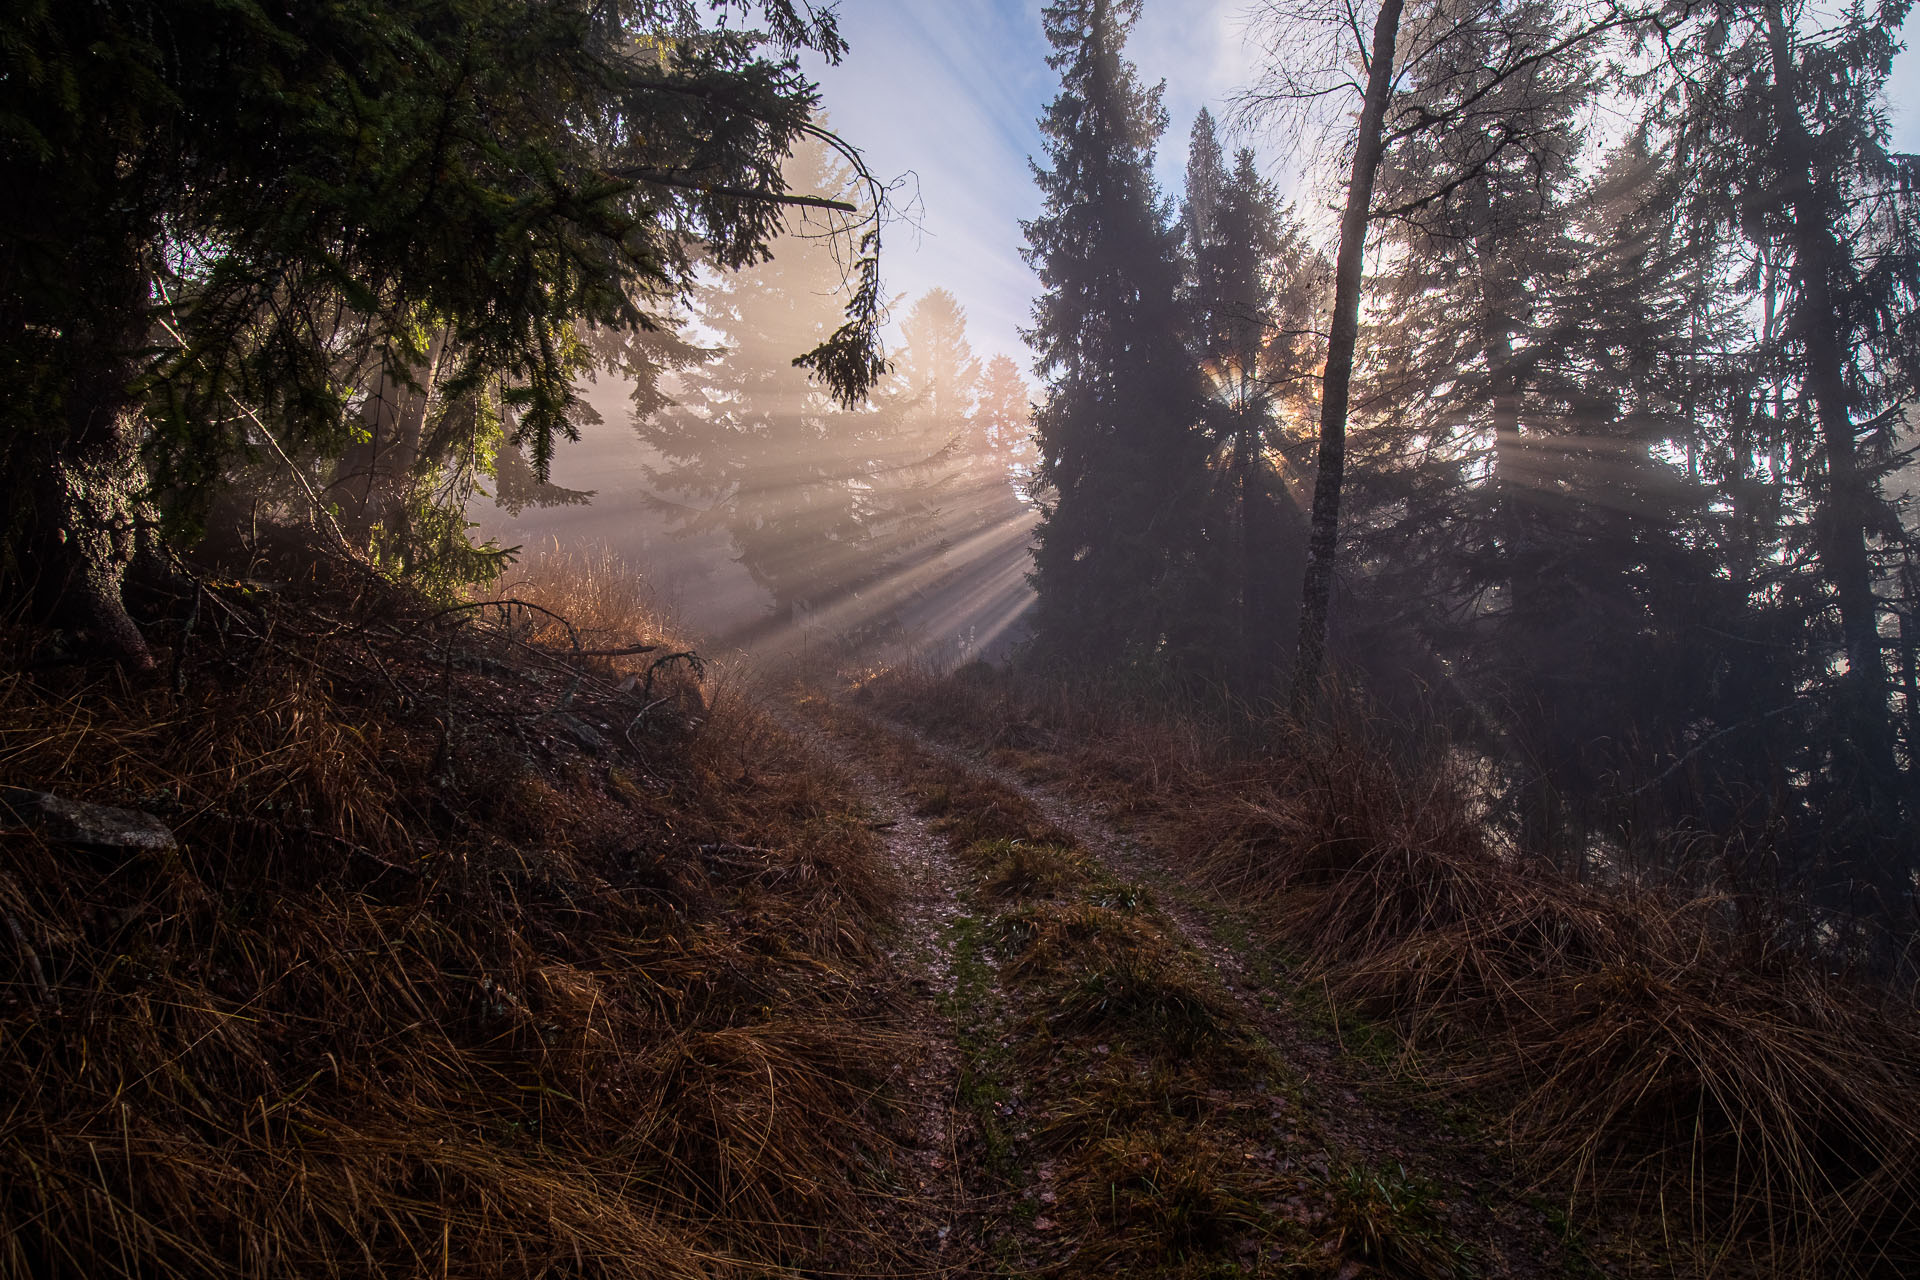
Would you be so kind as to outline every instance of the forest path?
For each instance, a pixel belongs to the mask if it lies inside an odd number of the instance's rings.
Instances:
[[[974,1274],[1189,1274],[1191,1264],[1225,1263],[1229,1274],[1265,1274],[1269,1266],[1313,1275],[1526,1276],[1601,1274],[1487,1149],[1480,1123],[1419,1100],[1393,1073],[1380,1037],[1304,1009],[1283,961],[1258,944],[1246,914],[1183,883],[1153,848],[1127,833],[1095,803],[1054,792],[990,761],[844,703],[806,695],[794,707],[800,730],[849,774],[888,828],[905,885],[901,964],[926,976],[939,1019],[916,1018],[937,1045],[916,1088],[922,1108],[939,1094],[942,1165],[936,1168],[956,1230],[943,1238],[942,1261]],[[1150,924],[1126,945],[1156,955],[1155,923],[1171,942],[1164,991],[1196,978],[1192,1000],[1224,1005],[1215,1015],[1235,1047],[1211,1056],[1265,1055],[1271,1069],[1205,1066],[1206,1043],[1140,1047],[1127,1067],[1121,1047],[1139,1028],[1074,1024],[1068,1015],[1089,987],[1105,992],[1103,1007],[1125,1008],[1109,976],[1082,959],[1064,984],[1026,977],[1037,965],[1006,940],[1040,935],[1048,913],[1075,929],[1116,901]],[[969,851],[1023,844],[1068,846],[1090,864],[1090,886],[1078,907],[1048,900],[1074,895],[1024,886],[1052,874]],[[1147,1170],[1132,1197],[1117,1162]]]
[[[901,1019],[922,1046],[900,1090],[907,1101],[905,1169],[892,1212],[899,1230],[910,1244],[907,1254],[924,1260],[925,1277],[983,1274],[978,1224],[982,1201],[992,1197],[980,1186],[970,1148],[979,1141],[968,1114],[957,1102],[961,1057],[951,1009],[956,985],[953,933],[963,911],[960,896],[965,877],[944,842],[914,810],[898,787],[874,772],[870,758],[851,750],[816,719],[775,703],[764,708],[772,718],[845,776],[866,804],[898,878],[896,917],[900,929],[885,952],[905,981]]]

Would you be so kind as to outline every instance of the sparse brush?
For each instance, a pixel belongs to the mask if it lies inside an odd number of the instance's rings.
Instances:
[[[1437,1191],[1432,1185],[1397,1165],[1380,1168],[1349,1166],[1333,1185],[1334,1222],[1343,1233],[1343,1244],[1350,1253],[1381,1268],[1386,1274],[1416,1280],[1451,1280],[1475,1274],[1472,1251],[1448,1233]]]
[[[789,1017],[774,1011],[753,1024],[684,1032],[651,1049],[636,1070],[652,1093],[633,1130],[618,1143],[617,1156],[660,1170],[671,1184],[686,1188],[702,1213],[756,1225],[762,1249],[778,1241],[796,1252],[824,1223],[859,1223],[865,1190],[848,1177],[853,1171],[885,1164],[891,1139],[872,1103],[907,1050],[906,1040],[838,1019]]]
[[[1153,1052],[1177,1056],[1190,1054],[1228,1038],[1229,1020],[1218,996],[1183,964],[1172,963],[1147,951],[1129,950],[1083,969],[1072,986],[1056,1000],[1052,1012],[1054,1025],[1064,1030],[1099,1033],[1130,1038]]]
[[[1089,964],[1098,964],[1151,947],[1164,950],[1165,942],[1134,912],[1083,902],[1033,903],[1003,915],[997,925],[997,940],[1006,955],[1011,977],[1024,983],[1066,972],[1077,972]]]
[[[1052,897],[1084,885],[1089,877],[1084,856],[1058,844],[998,840],[975,843],[962,852],[969,865],[984,874],[982,889],[992,897],[1003,899]]]
[[[489,597],[524,600],[550,608],[574,627],[587,649],[611,648],[662,638],[675,630],[674,622],[650,587],[642,570],[606,548],[582,551],[563,548],[555,539],[520,557],[485,593]],[[521,622],[533,639],[565,648],[562,623],[554,617],[530,616]]]
[[[1217,1252],[1262,1230],[1264,1215],[1259,1201],[1266,1189],[1259,1174],[1223,1147],[1230,1136],[1201,1126],[1167,1125],[1136,1127],[1092,1141],[1073,1164],[1075,1208],[1104,1228],[1081,1265],[1107,1268],[1119,1263],[1146,1264],[1156,1274],[1181,1274],[1183,1261],[1218,1268]]]
[[[1920,1096],[1920,1063],[1913,1040],[1843,994],[1815,989],[1803,979],[1758,981],[1709,962],[1654,970],[1633,962],[1559,973],[1527,983],[1515,994],[1536,1012],[1517,1018],[1473,1069],[1519,1092],[1514,1126],[1563,1181],[1577,1190],[1631,1186],[1688,1206],[1683,1227],[1698,1239],[1731,1239],[1768,1267],[1801,1272],[1825,1269],[1835,1257],[1867,1259],[1900,1272],[1920,1264],[1914,1245],[1914,1189],[1920,1177],[1912,1099]]]
[[[892,1265],[869,1183],[891,1160],[894,1118],[883,1087],[900,1056],[870,933],[892,890],[856,802],[738,699],[695,684],[701,709],[667,733],[621,731],[619,680],[653,655],[578,663],[514,618],[442,612],[398,595],[360,601],[206,586],[194,634],[173,633],[178,678],[136,685],[111,672],[14,662],[0,677],[0,781],[157,813],[180,837],[177,853],[103,853],[46,844],[22,830],[0,833],[0,1276],[569,1275],[719,1277]],[[609,581],[547,582],[540,598],[590,610],[589,635],[680,648]],[[0,639],[20,653],[43,637],[14,631]]]

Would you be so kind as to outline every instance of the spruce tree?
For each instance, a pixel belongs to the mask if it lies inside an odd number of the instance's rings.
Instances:
[[[901,325],[905,343],[889,353],[894,371],[877,401],[892,418],[868,493],[876,516],[869,534],[873,554],[883,561],[886,583],[878,595],[914,645],[967,656],[992,643],[1024,609],[1032,511],[1015,486],[1030,464],[1028,388],[1011,359],[996,355],[984,373],[967,336],[966,314],[949,291],[937,288],[917,299]]]
[[[892,354],[895,375],[920,399],[919,411],[935,421],[960,429],[971,417],[980,370],[966,333],[966,313],[952,293],[936,286],[916,300],[901,326],[905,344]]]
[[[1230,666],[1244,695],[1255,696],[1271,685],[1280,656],[1284,592],[1301,574],[1304,527],[1276,468],[1288,443],[1281,419],[1283,408],[1302,409],[1299,393],[1314,372],[1314,317],[1327,268],[1258,170],[1251,150],[1241,150],[1229,172],[1209,114],[1203,110],[1196,119],[1190,145],[1183,216],[1189,277],[1185,297],[1189,346],[1205,374],[1210,393],[1203,421],[1212,446],[1212,488],[1207,510],[1210,579],[1223,599],[1200,607],[1219,619],[1219,651],[1236,655]]]
[[[917,299],[900,325],[905,343],[889,353],[893,364],[888,393],[899,403],[898,420],[876,457],[876,499],[891,522],[919,525],[916,539],[950,543],[964,536],[973,521],[980,450],[972,437],[971,424],[980,370],[967,336],[965,311],[949,291],[936,287]]]
[[[916,301],[901,324],[904,344],[888,351],[893,369],[873,399],[874,415],[864,434],[866,471],[861,488],[861,510],[866,540],[864,553],[877,585],[867,611],[889,630],[920,602],[939,592],[954,568],[946,552],[965,537],[971,519],[966,437],[979,368],[967,337],[965,313],[951,293],[936,287]]]
[[[979,382],[972,431],[994,459],[995,471],[1021,488],[1032,473],[1036,457],[1032,435],[1032,414],[1031,389],[1012,358],[1004,354],[995,354],[985,365]]]
[[[1907,0],[1865,4],[1830,13],[1770,0],[1713,5],[1702,17],[1701,38],[1678,45],[1666,119],[1691,159],[1683,211],[1698,224],[1745,240],[1760,290],[1761,333],[1750,354],[1768,389],[1747,422],[1777,437],[1777,452],[1765,465],[1778,479],[1789,520],[1787,563],[1799,570],[1774,587],[1774,599],[1802,601],[1808,690],[1796,702],[1816,749],[1806,762],[1809,796],[1825,834],[1844,833],[1844,875],[1879,895],[1891,911],[1912,892],[1911,816],[1920,805],[1900,767],[1887,650],[1899,648],[1883,608],[1905,566],[1904,533],[1884,481],[1903,455],[1896,424],[1920,388],[1920,230],[1909,165],[1889,152],[1884,103]]]
[[[1196,497],[1207,445],[1199,429],[1198,374],[1178,335],[1178,228],[1170,227],[1151,173],[1153,149],[1166,123],[1158,89],[1144,88],[1122,51],[1139,11],[1139,0],[1058,0],[1043,12],[1061,90],[1041,120],[1047,163],[1033,168],[1045,201],[1040,215],[1024,225],[1027,257],[1044,287],[1026,336],[1047,397],[1033,419],[1040,457],[1035,490],[1042,512],[1035,553],[1036,639],[1042,653],[1101,666],[1125,660],[1158,661],[1185,645],[1177,601],[1181,578],[1192,570],[1198,543]]]
[[[1907,175],[1888,153],[1885,119],[1880,107],[1908,0],[1860,6],[1824,32],[1801,29],[1777,0],[1737,9],[1745,37],[1728,59],[1752,108],[1746,135],[1724,160],[1743,167],[1734,183],[1741,227],[1764,255],[1784,265],[1783,314],[1765,354],[1794,386],[1788,422],[1803,437],[1802,456],[1820,459],[1810,477],[1819,494],[1813,541],[1829,588],[1846,665],[1836,709],[1835,781],[1866,811],[1890,823],[1898,810],[1876,566],[1870,545],[1897,529],[1881,486],[1898,448],[1892,420],[1920,389],[1920,360],[1914,346],[1920,304],[1920,238]]]
[[[32,598],[137,667],[153,661],[120,596],[136,552],[191,524],[229,467],[250,457],[337,452],[362,430],[357,397],[381,378],[423,387],[433,331],[449,331],[450,393],[494,384],[540,472],[573,407],[573,382],[589,364],[576,323],[631,328],[691,284],[690,243],[730,268],[758,260],[792,197],[779,182],[779,161],[813,125],[817,95],[794,58],[803,47],[835,60],[846,50],[832,12],[785,0],[706,5],[696,0],[344,0],[321,5],[210,0],[33,1],[0,7],[0,237],[9,263],[0,314],[0,605],[11,611]],[[857,396],[876,378],[878,283],[866,254],[847,321],[804,355],[837,395]],[[384,348],[394,357],[358,386],[340,380],[343,359]]]

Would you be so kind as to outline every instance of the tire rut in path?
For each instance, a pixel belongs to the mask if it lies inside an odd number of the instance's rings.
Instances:
[[[1284,995],[1267,990],[1237,944],[1222,940],[1221,923],[1241,911],[1226,903],[1208,902],[1147,846],[1115,826],[1095,803],[1063,797],[963,748],[940,741],[911,726],[841,702],[842,710],[953,768],[971,772],[1024,798],[1048,821],[1068,833],[1115,874],[1158,890],[1159,905],[1186,943],[1213,968],[1223,991],[1302,1076],[1319,1130],[1348,1157],[1357,1156],[1376,1168],[1402,1163],[1450,1190],[1457,1224],[1480,1247],[1485,1275],[1530,1278],[1562,1273],[1566,1263],[1563,1244],[1536,1205],[1528,1203],[1513,1174],[1472,1139],[1436,1128],[1432,1115],[1409,1103],[1378,1097],[1385,1073],[1353,1063],[1340,1048],[1304,1025]]]
[[[777,706],[767,706],[769,717],[845,776],[873,816],[900,886],[897,913],[900,932],[884,953],[907,981],[902,1019],[924,1047],[902,1084],[910,1141],[897,1203],[901,1230],[909,1234],[929,1276],[977,1275],[982,1258],[976,1223],[982,1197],[971,1175],[971,1121],[956,1100],[960,1074],[960,1053],[951,1016],[946,1011],[956,989],[952,929],[963,913],[958,892],[965,879],[946,844],[911,807],[898,787],[883,780],[857,753],[810,719]]]

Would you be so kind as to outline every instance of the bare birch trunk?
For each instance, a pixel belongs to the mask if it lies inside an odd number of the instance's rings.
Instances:
[[[1324,377],[1317,468],[1290,703],[1297,714],[1307,709],[1320,682],[1324,666],[1337,547],[1346,432],[1372,192],[1384,145],[1384,118],[1391,92],[1399,24],[1404,0],[1384,0],[1373,30],[1371,60],[1336,261],[1335,297]]]

